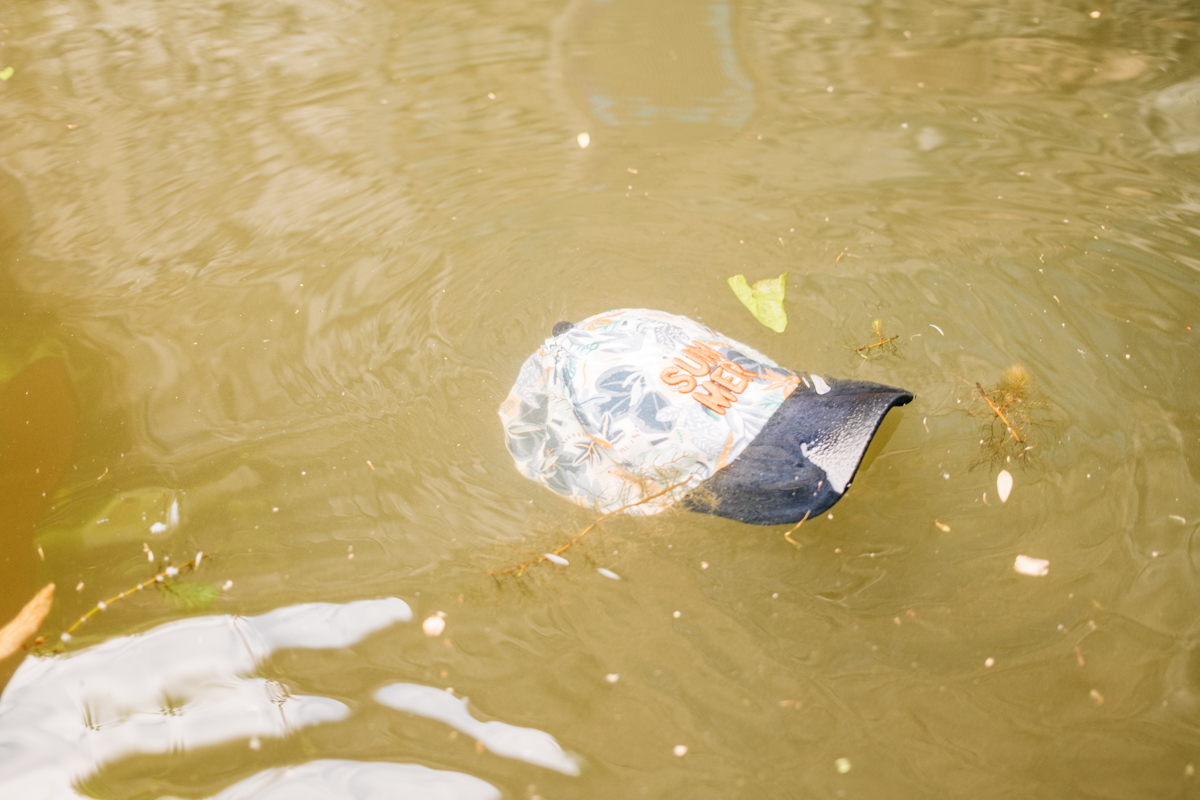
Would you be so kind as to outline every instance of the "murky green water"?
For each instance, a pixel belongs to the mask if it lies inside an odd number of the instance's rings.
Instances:
[[[143,546],[178,563],[205,551],[198,576],[219,589],[210,613],[249,616],[303,603],[401,597],[416,619],[264,650],[264,661],[214,679],[200,662],[233,663],[232,652],[150,638],[123,662],[105,661],[99,643],[189,616],[151,590],[114,605],[80,629],[66,650],[96,659],[83,684],[41,682],[47,697],[63,696],[66,732],[0,755],[9,782],[40,758],[83,770],[63,785],[97,798],[209,797],[266,769],[332,759],[419,765],[481,779],[509,798],[1200,797],[1200,542],[1197,339],[1200,329],[1200,12],[1192,2],[709,3],[572,0],[566,3],[49,2],[0,9],[0,66],[15,69],[0,87],[0,536],[0,617],[7,619],[46,581],[59,588],[45,631],[52,639],[97,602],[155,574]],[[690,315],[794,368],[903,386],[917,397],[843,502],[793,535],[689,513],[610,520],[571,551],[572,563],[497,582],[486,575],[563,542],[594,519],[516,473],[495,412],[524,359],[558,322],[630,305]],[[973,391],[1024,364],[1051,405],[1030,465],[982,463]],[[477,719],[542,730],[578,759],[579,775],[502,754],[473,724],[375,695],[395,683],[454,690]],[[777,335],[754,321],[724,283],[734,273],[767,278],[789,270],[788,331]],[[256,735],[210,692],[258,677],[278,701],[284,735]],[[901,346],[896,358],[859,359],[876,317]],[[9,736],[52,714],[7,691]],[[178,671],[172,694],[135,707],[119,698]],[[487,787],[447,779],[419,797],[487,797]],[[286,718],[286,698],[328,698],[329,716]],[[1050,560],[1044,578],[1014,573],[1017,554]],[[994,479],[1003,465],[1016,477],[1011,499],[999,504]],[[442,610],[446,632],[427,638],[418,621]],[[197,718],[208,739],[170,733]]]

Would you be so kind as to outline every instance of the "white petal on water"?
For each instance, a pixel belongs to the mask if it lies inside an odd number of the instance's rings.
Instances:
[[[674,755],[678,757],[682,757],[686,755],[688,751],[688,746],[680,744],[675,746],[673,750]]]
[[[579,147],[585,149],[589,146],[590,142],[590,135],[586,132],[582,132],[577,135],[577,140]]]
[[[161,522],[154,522],[150,527],[150,532],[153,534],[159,534],[164,532],[168,529],[167,525]]]
[[[941,328],[936,325],[931,323],[929,327],[933,328],[939,332],[944,337],[944,333]]]
[[[377,702],[387,707],[440,721],[480,742],[486,749],[500,756],[539,766],[572,776],[579,776],[579,766],[576,760],[562,749],[553,736],[538,729],[519,727],[498,721],[480,722],[469,713],[466,699],[459,699],[437,688],[405,683],[397,683],[379,689],[374,696]]]
[[[174,500],[171,505],[168,517],[168,524],[173,527],[179,525],[179,505],[178,500]]]
[[[426,636],[433,637],[437,637],[445,630],[446,624],[444,619],[438,615],[434,615],[425,619],[422,624],[422,629]]]
[[[1001,470],[996,479],[997,489],[999,497],[1002,503],[1007,501],[1013,487],[1013,476],[1006,470]]]
[[[298,765],[268,769],[228,787],[209,800],[291,800],[302,797],[306,800],[371,800],[384,797],[417,797],[435,800],[499,800],[501,794],[496,788],[482,780],[462,773],[432,769],[421,765],[337,760],[318,760]]]
[[[598,568],[597,571],[600,575],[613,580],[621,580],[621,577],[615,573],[607,569],[603,568]]]
[[[1015,560],[1014,565],[1014,570],[1021,574],[1032,576],[1044,576],[1048,574],[1049,560],[1035,558],[1023,555],[1018,555]]]
[[[548,560],[556,564],[563,566],[569,565],[569,561],[561,556],[550,553],[547,553],[543,556]]]
[[[610,673],[606,675],[606,679],[610,684],[614,684],[618,681],[620,677],[618,673]]]
[[[823,395],[829,392],[830,388],[826,381],[825,381],[818,375],[813,374],[809,376],[811,379],[818,394]]]
[[[1182,516],[1171,514],[1173,515],[1168,515],[1168,518],[1180,524],[1186,524],[1187,520]]]

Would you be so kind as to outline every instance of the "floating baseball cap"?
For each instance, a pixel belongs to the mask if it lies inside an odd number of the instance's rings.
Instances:
[[[906,390],[860,381],[840,381],[785,369],[764,355],[687,318],[653,310],[620,308],[574,324],[558,323],[549,339],[523,364],[514,387],[499,409],[509,450],[522,474],[577,504],[604,513],[623,509],[631,514],[656,514],[678,504],[687,509],[756,524],[794,523],[827,510],[845,493],[875,432],[889,409],[913,400]]]

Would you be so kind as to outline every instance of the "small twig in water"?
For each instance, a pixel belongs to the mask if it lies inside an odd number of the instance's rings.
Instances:
[[[898,336],[884,337],[881,320],[877,319],[872,322],[873,330],[877,340],[855,349],[855,353],[865,360],[869,360],[874,355],[880,355],[889,354],[895,352],[895,346],[889,347],[885,347],[898,339]],[[875,353],[871,352],[878,348],[886,348]]]
[[[784,537],[788,542],[798,549],[803,546],[791,538],[791,534],[799,529],[809,517],[809,511],[806,511],[804,517],[792,528],[785,532]]]
[[[558,557],[601,523],[609,517],[636,506],[641,505],[664,495],[686,484],[689,480],[684,480],[643,499],[620,507],[603,515],[589,525],[564,545],[541,556],[518,565],[501,570],[488,570],[487,574],[495,576],[515,573],[519,576],[530,566],[550,560],[550,556]]]
[[[973,388],[970,395],[975,398],[967,410],[981,421],[980,441],[981,455],[976,465],[989,461],[993,463],[1027,458],[1043,438],[1046,428],[1052,428],[1055,421],[1049,412],[1048,403],[1033,385],[1032,377],[1023,367],[1016,365],[1005,370],[1001,380],[993,386],[985,387],[979,382],[963,381]]]
[[[1007,431],[1017,443],[1023,444],[1024,440],[1009,421],[1004,412],[1008,404],[999,407],[987,394],[980,383],[976,382],[975,386],[980,395],[990,408],[995,415],[1005,424]]]

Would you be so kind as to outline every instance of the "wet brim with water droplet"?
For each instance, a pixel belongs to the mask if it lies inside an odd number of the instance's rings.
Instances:
[[[875,433],[888,411],[914,399],[907,390],[861,381],[830,381],[826,393],[803,389],[793,392],[736,460],[720,470],[682,500],[688,509],[755,524],[769,525],[794,523],[824,512],[841,498],[848,488]]]

